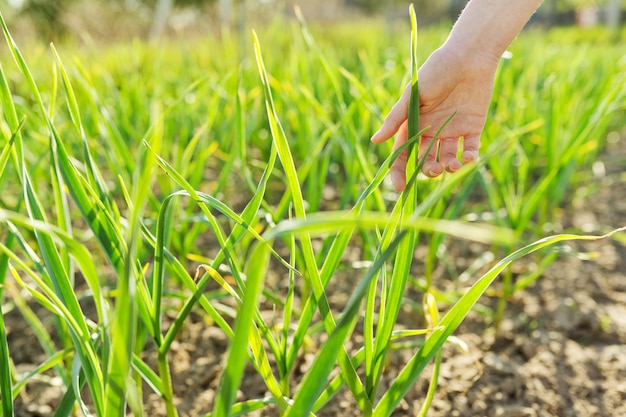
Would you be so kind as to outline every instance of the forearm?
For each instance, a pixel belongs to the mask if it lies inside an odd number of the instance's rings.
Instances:
[[[463,53],[483,56],[497,61],[506,49],[515,38],[541,3],[543,0],[470,0],[455,25],[445,45]]]

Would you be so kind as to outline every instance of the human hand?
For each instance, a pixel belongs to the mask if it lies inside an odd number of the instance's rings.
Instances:
[[[432,140],[436,140],[427,155],[422,171],[427,177],[436,177],[445,171],[454,172],[461,168],[462,164],[457,157],[461,137],[463,145],[461,160],[466,164],[475,161],[478,157],[481,133],[483,129],[492,95],[494,78],[498,60],[488,56],[474,55],[468,57],[445,45],[430,56],[418,71],[418,81],[420,104],[420,113],[419,128],[430,127],[420,138],[418,157],[422,158]],[[371,139],[376,144],[386,141],[397,132],[393,148],[395,150],[407,141],[407,116],[411,88],[410,83],[389,113],[379,131],[375,133]],[[406,169],[407,151],[405,150],[395,161],[390,169],[391,180],[396,190],[401,191],[406,187]],[[441,131],[438,138],[433,138],[437,131],[454,112],[454,117]]]

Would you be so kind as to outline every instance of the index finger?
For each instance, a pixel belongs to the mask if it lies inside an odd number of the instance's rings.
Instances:
[[[411,90],[409,84],[399,99],[394,105],[384,121],[380,129],[372,136],[371,141],[374,143],[381,143],[392,137],[398,130],[402,124],[408,117],[408,108]]]

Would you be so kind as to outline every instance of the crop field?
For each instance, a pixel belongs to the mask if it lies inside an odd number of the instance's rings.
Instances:
[[[626,34],[597,29],[530,29],[516,40],[500,64],[479,161],[435,180],[422,176],[414,152],[418,131],[410,131],[407,190],[397,194],[386,176],[393,157],[390,143],[375,146],[369,139],[420,64],[446,38],[446,28],[417,29],[407,23],[391,30],[378,20],[311,28],[303,19],[288,19],[238,36],[96,46],[17,44],[3,20],[4,42],[0,56],[0,416],[20,416],[379,416],[567,415],[626,415],[626,233],[626,110]]]

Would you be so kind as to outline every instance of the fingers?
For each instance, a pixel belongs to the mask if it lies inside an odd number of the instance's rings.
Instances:
[[[462,166],[461,162],[457,159],[459,140],[458,142],[458,138],[444,138],[440,140],[440,145],[439,160],[442,166],[446,171],[450,172],[454,172],[460,169]]]
[[[452,173],[457,171],[465,164],[474,162],[478,157],[478,151],[480,143],[480,135],[472,135],[463,140],[463,150],[462,157],[463,163],[457,158],[459,146],[459,138],[443,138],[435,139],[427,137],[420,138],[420,145],[418,151],[419,159],[426,158],[421,171],[430,178],[434,178],[442,174],[444,170]],[[403,191],[406,187],[406,175],[407,153],[405,149],[394,162],[390,169],[390,175],[393,186],[398,192]],[[407,136],[408,122],[405,120],[400,126],[393,147],[393,152],[407,142]],[[434,139],[436,142],[430,145]]]
[[[406,172],[407,152],[406,148],[393,163],[390,169],[390,178],[395,189],[399,192],[404,190],[406,186]],[[401,124],[393,146],[393,151],[394,151],[407,142],[407,123],[406,121]]]
[[[464,164],[468,164],[474,162],[478,159],[478,154],[480,143],[480,135],[472,135],[463,139],[463,152],[461,157],[462,162],[457,158],[459,146],[459,139],[454,137],[450,138],[439,138],[437,143],[430,145],[433,139],[422,137],[420,144],[420,159],[428,151],[422,170],[426,176],[433,178],[443,173],[444,170],[451,173],[458,171]]]
[[[476,161],[478,158],[479,149],[480,145],[480,135],[470,135],[464,138],[463,149],[462,157],[463,163],[470,163]]]
[[[387,140],[393,136],[407,119],[409,102],[411,90],[410,91],[410,84],[405,90],[400,98],[391,109],[380,129],[372,136],[371,141],[374,143],[381,143]]]
[[[438,142],[437,144],[436,139],[425,137],[423,135],[420,139],[420,143],[418,156],[420,160],[425,156],[425,161],[422,167],[422,172],[427,176],[433,178],[443,173],[443,167],[437,160]],[[435,143],[430,144],[434,139]]]

